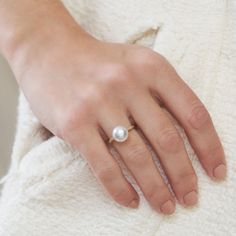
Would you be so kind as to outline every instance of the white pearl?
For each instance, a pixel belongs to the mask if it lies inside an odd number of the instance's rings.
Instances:
[[[125,127],[121,126],[118,126],[114,128],[112,134],[113,139],[118,142],[124,142],[128,137],[128,131]]]

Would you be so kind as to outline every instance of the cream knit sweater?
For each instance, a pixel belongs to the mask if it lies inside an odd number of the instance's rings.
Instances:
[[[230,0],[129,0],[64,0],[65,5],[78,22],[89,32],[100,39],[115,42],[125,42],[146,45],[163,54],[174,66],[182,77],[200,97],[207,107],[212,116],[213,120],[224,146],[228,165],[228,179],[221,183],[213,183],[206,175],[197,160],[181,129],[191,160],[199,178],[199,205],[191,209],[185,209],[178,205],[175,215],[168,217],[163,217],[150,208],[140,192],[141,200],[139,209],[129,209],[116,204],[103,190],[91,172],[85,160],[79,153],[57,137],[50,137],[48,132],[31,112],[22,94],[19,101],[18,127],[15,141],[11,167],[6,177],[2,179],[3,187],[0,202],[0,236],[94,236],[98,235],[121,236],[165,236],[169,235],[178,236],[192,235],[201,236],[231,236],[236,235],[236,161],[235,157],[236,147],[236,0]]]

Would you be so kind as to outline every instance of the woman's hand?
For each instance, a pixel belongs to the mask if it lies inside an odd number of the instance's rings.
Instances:
[[[203,104],[178,75],[172,66],[160,55],[147,48],[131,45],[108,43],[99,41],[86,34],[82,35],[75,25],[69,28],[70,22],[62,26],[58,23],[59,19],[55,20],[56,24],[46,23],[39,34],[32,32],[39,37],[30,37],[28,33],[19,39],[32,38],[34,40],[21,40],[20,48],[13,42],[14,53],[9,54],[8,59],[18,80],[20,86],[29,102],[32,109],[43,125],[49,129],[52,133],[60,137],[79,149],[88,162],[94,174],[114,200],[125,206],[137,207],[139,199],[138,194],[124,176],[118,164],[108,151],[104,136],[111,137],[113,128],[118,125],[129,126],[131,117],[152,145],[159,157],[177,199],[185,206],[194,205],[197,201],[197,177],[186,152],[184,144],[178,132],[170,119],[163,110],[155,98],[157,97],[179,122],[185,130],[190,142],[207,174],[214,179],[224,179],[226,172],[225,160],[223,150],[209,114]],[[143,140],[134,128],[129,133],[128,139],[122,143],[114,141],[112,143],[137,182],[151,206],[159,212],[166,214],[172,214],[175,208],[175,200],[161,177]]]
[[[180,203],[184,205],[194,205],[197,201],[197,177],[186,152],[183,141],[169,118],[153,97],[158,97],[184,128],[194,149],[198,156],[201,163],[210,177],[221,180],[225,175],[225,161],[222,147],[207,110],[190,88],[186,85],[173,68],[162,56],[146,48],[132,45],[106,43],[90,38],[82,39],[78,36],[69,37],[69,34],[62,42],[48,42],[49,48],[45,46],[36,50],[31,49],[23,66],[18,71],[20,85],[29,101],[33,111],[42,123],[46,127],[53,133],[78,148],[87,160],[94,174],[113,198],[119,203],[125,206],[136,207],[138,203],[138,196],[131,184],[126,180],[115,160],[108,151],[103,133],[108,137],[111,137],[113,128],[118,125],[130,126],[130,116],[135,121],[152,145],[158,155],[176,196]],[[156,210],[168,214],[174,211],[174,199],[166,186],[153,162],[151,155],[137,131],[133,129],[129,134],[128,140],[122,143],[112,142],[133,175],[148,201]]]

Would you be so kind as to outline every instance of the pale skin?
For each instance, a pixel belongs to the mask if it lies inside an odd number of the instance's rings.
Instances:
[[[107,148],[107,138],[111,136],[112,129],[119,124],[129,127],[131,117],[142,131],[158,156],[173,190],[175,198],[170,192],[157,169],[143,140],[135,129],[129,132],[129,137],[124,143],[112,142],[112,143],[139,186],[150,205],[158,212],[165,214],[172,214],[175,210],[176,201],[186,207],[195,205],[198,200],[198,194],[197,176],[186,151],[183,141],[170,118],[157,101],[156,97],[175,118],[184,129],[191,144],[203,168],[212,180],[223,180],[226,176],[226,163],[223,148],[209,113],[204,105],[164,57],[148,48],[134,45],[102,42],[88,34],[78,25],[59,1],[55,0],[18,0],[0,0],[0,50],[10,64],[19,85],[28,100],[32,110],[43,125],[55,135],[63,139],[78,149],[87,161],[92,171],[106,192],[118,203],[124,206],[135,208],[139,206],[139,196],[133,187],[124,176],[119,166]]]

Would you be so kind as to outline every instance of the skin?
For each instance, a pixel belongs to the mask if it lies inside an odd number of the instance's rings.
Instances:
[[[129,132],[129,139],[123,143],[113,142],[112,144],[116,149],[138,184],[150,205],[158,212],[171,215],[175,209],[176,200],[184,206],[194,206],[198,200],[197,177],[186,151],[183,141],[168,114],[164,111],[163,106],[173,115],[184,129],[193,148],[207,174],[214,180],[223,180],[226,175],[226,163],[222,146],[208,111],[197,96],[179,76],[175,70],[163,56],[145,47],[133,45],[103,42],[93,37],[87,33],[78,25],[59,1],[14,0],[0,1],[0,50],[8,61],[15,75],[19,85],[29,102],[34,113],[45,127],[55,135],[61,138],[78,148],[87,161],[92,171],[105,190],[115,201],[124,206],[135,208],[139,205],[139,196],[133,187],[124,176],[118,164],[107,149],[107,139],[111,137],[112,129],[118,124],[128,127],[132,118],[150,143],[157,154],[173,190],[175,197],[171,194],[157,169],[143,140],[135,129]]]

